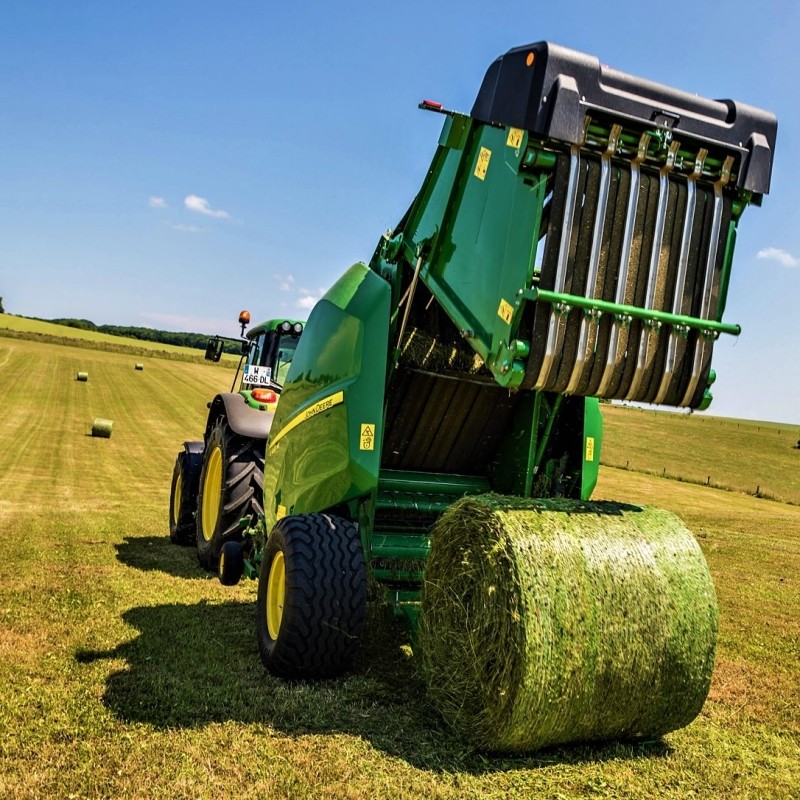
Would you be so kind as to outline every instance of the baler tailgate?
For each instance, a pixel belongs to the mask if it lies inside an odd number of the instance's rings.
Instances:
[[[731,100],[707,100],[600,66],[598,60],[546,43],[510,51],[489,69],[470,117],[449,112],[432,167],[409,213],[377,252],[378,263],[401,263],[402,320],[398,350],[406,349],[405,335],[439,337],[439,329],[429,327],[430,294],[443,310],[466,346],[478,354],[495,381],[503,387],[699,408],[710,402],[712,345],[721,332],[739,334],[738,326],[722,322],[737,225],[743,209],[768,192],[777,124],[773,115]],[[417,283],[425,283],[424,308],[418,308]]]
[[[726,265],[733,199],[722,192],[729,179],[729,169],[722,172],[716,182],[697,185],[705,154],[699,151],[688,176],[675,170],[676,140],[668,149],[660,170],[641,170],[651,136],[644,134],[634,157],[628,161],[613,159],[619,127],[614,127],[601,158],[573,149],[569,157],[559,157],[555,171],[568,170],[566,195],[562,214],[552,208],[541,271],[535,276],[533,290],[524,295],[541,301],[534,320],[532,353],[523,386],[548,391],[678,405],[699,406],[705,387],[699,379],[707,371],[713,342],[720,329],[735,332],[736,326],[719,327],[720,286]]]

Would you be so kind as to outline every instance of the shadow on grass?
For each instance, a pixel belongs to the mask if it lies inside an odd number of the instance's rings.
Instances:
[[[82,651],[76,654],[77,662],[87,664],[103,659],[125,659],[127,667],[108,676],[103,702],[123,721],[145,723],[161,728],[192,727],[227,721],[271,727],[291,736],[348,733],[365,739],[375,747],[418,768],[446,772],[465,771],[473,774],[629,758],[664,757],[670,752],[664,741],[550,749],[527,757],[488,756],[474,751],[453,735],[431,710],[422,681],[402,647],[407,639],[402,628],[388,619],[379,608],[370,606],[367,633],[353,672],[339,679],[315,682],[284,682],[269,675],[260,663],[255,636],[255,610],[252,603],[232,602],[211,605],[204,602],[193,605],[172,604],[131,609],[122,618],[141,633],[136,638],[109,651]]]
[[[115,545],[119,561],[128,566],[144,571],[160,571],[176,577],[191,579],[208,579],[215,576],[202,568],[197,561],[194,547],[185,547],[174,545],[166,534],[162,537],[152,536],[139,537],[135,536],[126,537],[122,543]]]

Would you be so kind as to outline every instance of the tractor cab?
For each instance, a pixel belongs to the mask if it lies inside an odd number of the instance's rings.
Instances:
[[[240,387],[240,392],[244,394],[249,403],[259,405],[276,403],[287,374],[303,329],[303,322],[295,320],[270,320],[255,327],[247,333],[247,349]]]
[[[241,328],[241,357],[230,392],[239,392],[250,406],[258,410],[274,410],[304,326],[303,321],[274,319],[257,325],[245,335],[245,329],[250,321],[249,311],[242,311],[238,317]],[[205,356],[206,360],[218,362],[222,355],[226,342],[237,341],[215,335],[208,343]]]

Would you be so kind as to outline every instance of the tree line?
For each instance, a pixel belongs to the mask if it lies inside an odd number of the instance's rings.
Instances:
[[[142,327],[111,325],[97,325],[90,320],[69,318],[43,320],[44,321],[69,327],[140,340],[205,350],[210,337],[204,334],[185,332],[174,332]],[[236,355],[241,354],[241,345],[235,341],[225,341],[224,352]]]

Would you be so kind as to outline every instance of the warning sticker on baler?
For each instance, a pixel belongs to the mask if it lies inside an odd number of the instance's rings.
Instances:
[[[484,180],[487,172],[491,155],[491,151],[485,147],[481,147],[478,155],[477,162],[474,172],[475,177],[479,178],[480,180]]]
[[[594,460],[595,441],[594,437],[587,437],[586,441],[585,462],[593,462]]]
[[[510,147],[516,150],[520,148],[523,138],[523,130],[512,127],[509,130],[506,143],[508,147]]]
[[[513,306],[504,299],[501,298],[497,314],[506,324],[510,324],[514,312]]]
[[[360,431],[360,450],[370,451],[374,450],[375,438],[375,425],[367,423],[367,424],[362,423]]]

